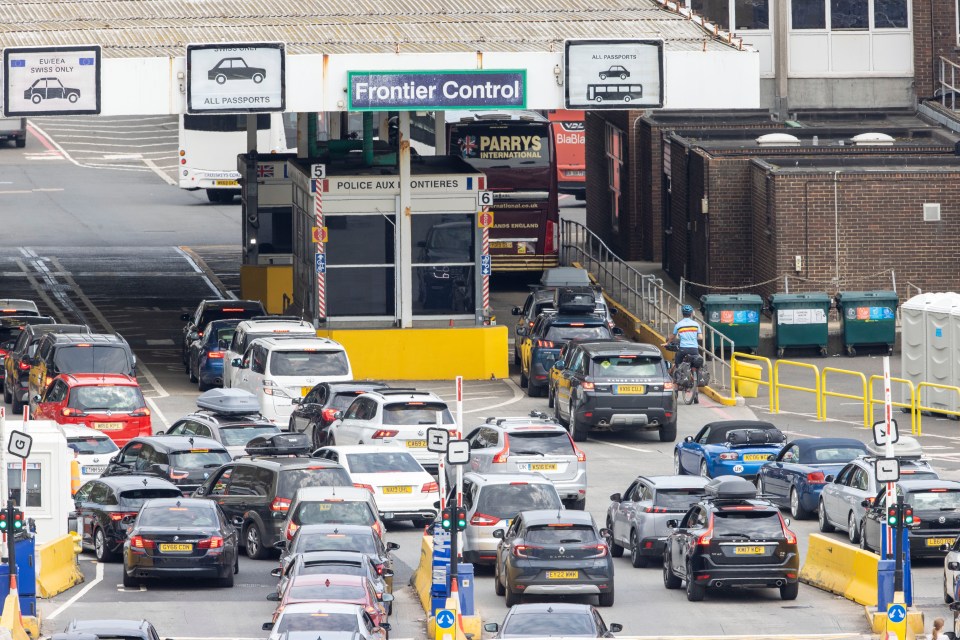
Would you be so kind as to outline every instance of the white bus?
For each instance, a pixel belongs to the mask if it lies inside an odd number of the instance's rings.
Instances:
[[[240,175],[237,169],[237,156],[247,151],[246,114],[212,115],[180,115],[179,134],[178,175],[180,188],[191,190],[205,189],[210,202],[229,203],[240,191],[238,180]],[[296,147],[296,113],[257,114],[257,150],[262,154],[292,152]]]

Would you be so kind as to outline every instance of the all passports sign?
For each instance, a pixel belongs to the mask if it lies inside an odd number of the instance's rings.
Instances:
[[[222,43],[218,44],[192,44],[187,46],[187,113],[238,113],[279,112],[285,110],[285,49],[282,43]]]
[[[565,42],[565,106],[569,109],[630,109],[659,108],[664,106],[663,40],[569,40]]]

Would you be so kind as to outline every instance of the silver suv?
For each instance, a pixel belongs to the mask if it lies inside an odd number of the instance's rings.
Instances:
[[[575,445],[566,429],[542,413],[533,411],[529,416],[489,418],[482,424],[467,432],[466,437],[470,445],[469,470],[484,474],[517,473],[525,474],[538,473],[552,482],[567,507],[580,510],[585,508],[587,481],[586,454]],[[453,478],[453,469],[447,468],[448,477]]]

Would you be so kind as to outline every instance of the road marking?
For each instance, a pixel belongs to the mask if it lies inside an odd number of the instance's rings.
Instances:
[[[49,151],[58,151],[65,158],[77,166],[82,167],[83,165],[70,156],[63,147],[32,121],[28,121],[28,129],[40,142]]]
[[[50,614],[45,617],[49,620],[53,620],[77,601],[81,598],[94,587],[103,580],[103,572],[104,574],[103,564],[97,562],[95,579],[86,585],[76,594]]]
[[[146,158],[142,158],[142,162],[168,184],[172,186],[176,186],[177,182],[157,165],[152,159]]]
[[[172,248],[184,257],[196,273],[201,273],[204,280],[213,292],[223,298],[234,300],[238,299],[236,295],[226,287],[212,271],[208,272],[200,267],[196,261],[203,260],[189,247],[181,247],[177,246]],[[215,280],[219,287],[213,284]]]
[[[588,438],[588,441],[608,446],[644,453],[657,453],[657,451],[643,448],[626,445]]]
[[[510,379],[508,378],[503,380],[511,389],[513,392],[513,397],[509,400],[479,408],[462,412],[465,414],[469,414],[482,412],[486,412],[492,409],[512,404],[525,397],[524,392]]]

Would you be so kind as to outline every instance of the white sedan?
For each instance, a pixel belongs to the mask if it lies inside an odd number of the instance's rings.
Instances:
[[[380,446],[359,445],[355,446],[332,446],[318,449],[313,456],[337,462],[347,470],[351,477],[354,486],[367,489],[374,494],[380,515],[384,521],[411,520],[415,526],[426,526],[434,520],[437,512],[435,504],[439,499],[438,484],[410,452],[395,446],[384,445]]]

